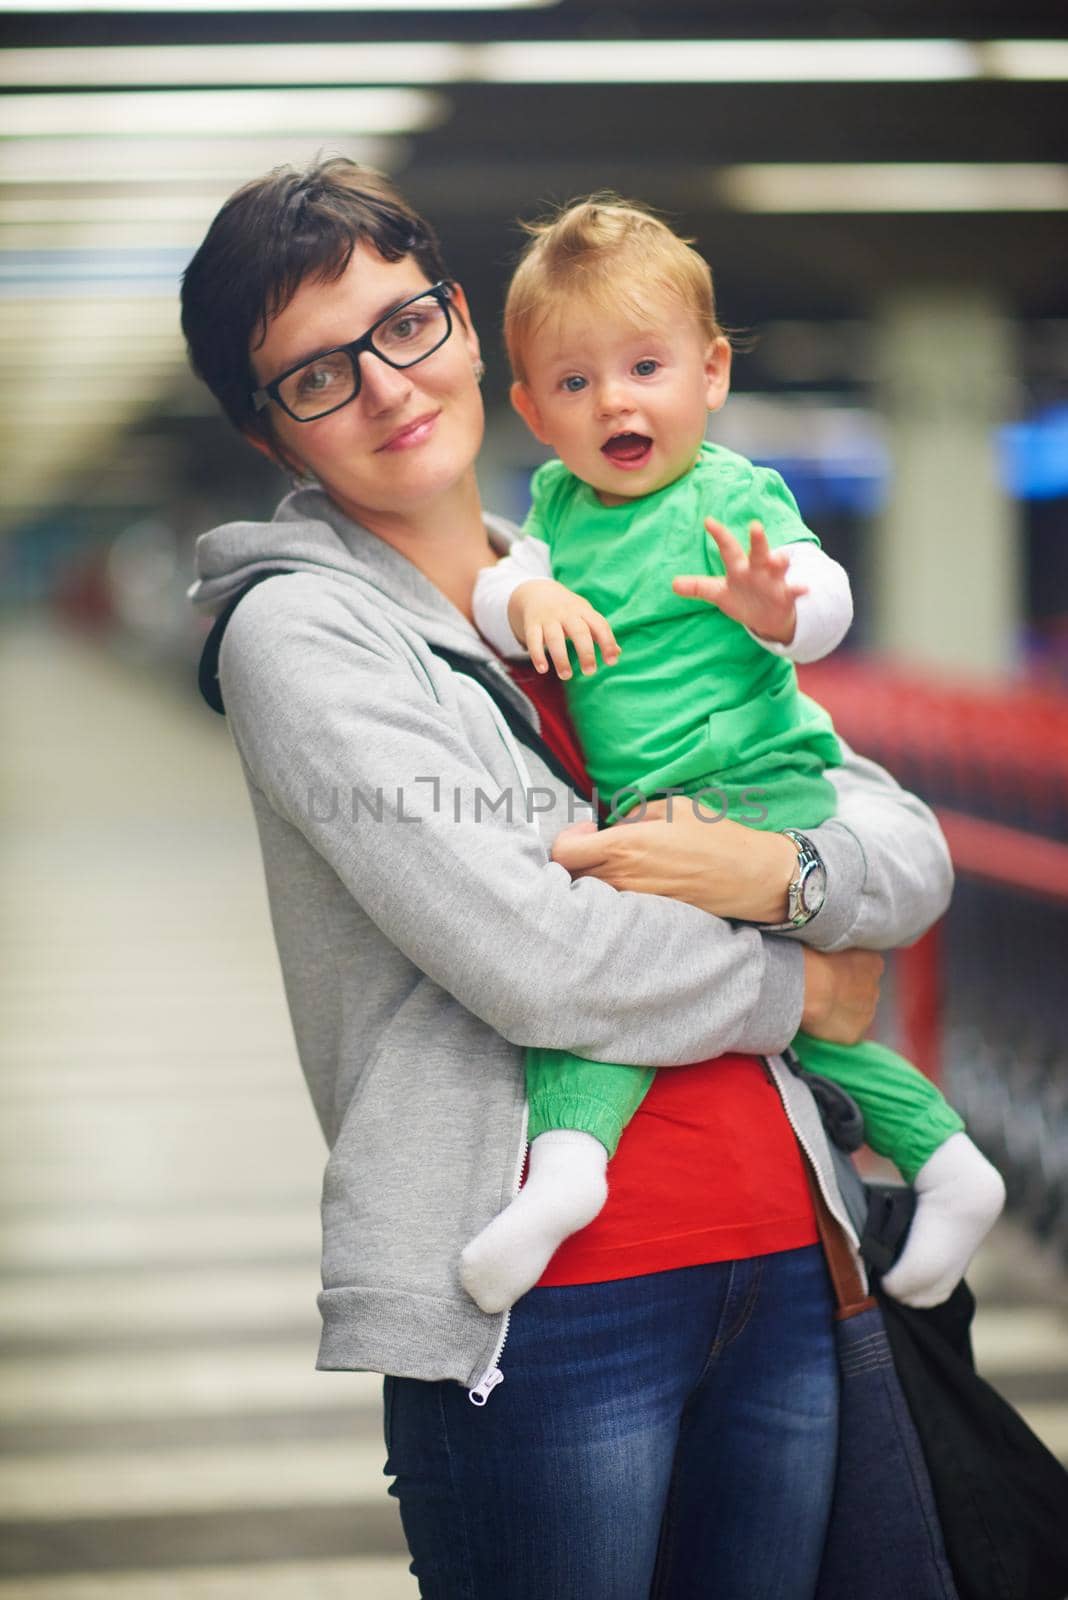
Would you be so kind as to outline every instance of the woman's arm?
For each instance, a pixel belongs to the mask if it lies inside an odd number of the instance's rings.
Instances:
[[[854,752],[841,741],[846,764],[826,774],[838,792],[837,816],[811,833],[838,885],[807,930],[809,944],[825,952],[848,948],[887,949],[912,943],[946,912],[952,894],[954,874],[948,847],[938,821],[929,807],[898,784],[884,768]]]
[[[852,948],[886,949],[914,941],[947,909],[954,877],[945,840],[930,808],[898,785],[885,770],[843,746],[845,765],[826,772],[839,794],[837,815],[819,827],[803,829],[818,847],[827,869],[827,898],[819,914],[804,928],[784,937],[830,953]],[[687,799],[650,803],[643,817],[600,832],[570,830],[556,841],[552,856],[576,876],[595,876],[619,889],[675,897],[716,916],[773,923],[786,917],[786,891],[796,865],[796,850],[781,834],[750,829],[729,819],[702,820]]]
[[[730,1050],[777,1052],[794,1036],[805,1004],[805,958],[788,943],[709,917],[691,906],[647,895],[620,894],[592,878],[573,883],[516,806],[513,818],[489,806],[501,787],[474,751],[463,720],[473,714],[469,690],[450,677],[439,700],[391,640],[355,612],[341,585],[298,574],[254,589],[235,612],[222,645],[220,675],[232,731],[250,775],[274,809],[308,840],[388,938],[431,978],[512,1042],[567,1049],[600,1060],[665,1066],[703,1059]],[[490,747],[507,766],[504,747],[491,738]],[[354,819],[352,791],[364,797]]]

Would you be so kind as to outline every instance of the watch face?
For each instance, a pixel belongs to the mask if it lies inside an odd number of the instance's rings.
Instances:
[[[826,870],[821,860],[811,863],[803,874],[798,896],[802,910],[810,918],[816,915],[825,901],[827,885]]]

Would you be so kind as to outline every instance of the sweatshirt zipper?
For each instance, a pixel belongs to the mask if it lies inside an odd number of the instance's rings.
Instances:
[[[485,1406],[494,1388],[504,1381],[504,1375],[499,1366],[500,1359],[508,1334],[510,1326],[511,1312],[510,1308],[504,1314],[499,1340],[491,1362],[476,1385],[469,1390],[468,1398],[472,1404],[480,1407]]]
[[[859,1243],[854,1226],[848,1216],[843,1216],[829,1190],[821,1167],[805,1137],[799,1129],[787,1100],[769,1060],[765,1058],[767,1072],[777,1091],[789,1124],[801,1149],[808,1161],[824,1200],[831,1214],[844,1229],[855,1249],[859,1250]]]
[[[472,1405],[485,1406],[492,1391],[504,1381],[504,1375],[500,1368],[500,1360],[510,1330],[511,1312],[511,1307],[504,1313],[499,1337],[491,1361],[476,1384],[469,1390],[468,1397]],[[529,1109],[525,1105],[523,1115],[522,1135],[517,1163],[514,1171],[511,1196],[513,1200],[519,1193],[523,1169],[526,1161],[529,1147],[527,1136]]]
[[[504,1381],[504,1375],[500,1368],[500,1360],[510,1330],[511,1312],[511,1307],[504,1313],[499,1338],[490,1363],[478,1381],[467,1393],[472,1404],[481,1407],[486,1405],[492,1391]],[[529,792],[531,781],[529,770],[501,707],[477,677],[469,677],[468,681],[474,685],[489,703],[501,737],[524,786],[524,792]],[[529,1146],[527,1138],[529,1107],[524,1105],[521,1142],[513,1178],[511,1199],[518,1195]],[[502,665],[495,660],[489,663],[490,669],[511,687],[515,688]]]

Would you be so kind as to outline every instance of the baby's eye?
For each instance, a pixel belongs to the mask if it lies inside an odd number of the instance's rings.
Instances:
[[[571,393],[576,393],[581,391],[586,385],[586,381],[581,375],[573,374],[563,379],[561,385],[562,389],[566,392]]]
[[[642,377],[651,376],[658,370],[660,363],[656,360],[652,358],[645,358],[636,363],[634,368],[635,374]]]

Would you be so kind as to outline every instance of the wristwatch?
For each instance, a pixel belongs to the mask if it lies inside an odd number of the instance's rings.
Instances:
[[[826,897],[827,879],[825,866],[816,848],[808,837],[793,829],[788,828],[780,830],[796,847],[798,854],[796,872],[787,889],[787,920],[774,924],[757,924],[763,932],[789,932],[803,927],[815,917],[823,905]]]

